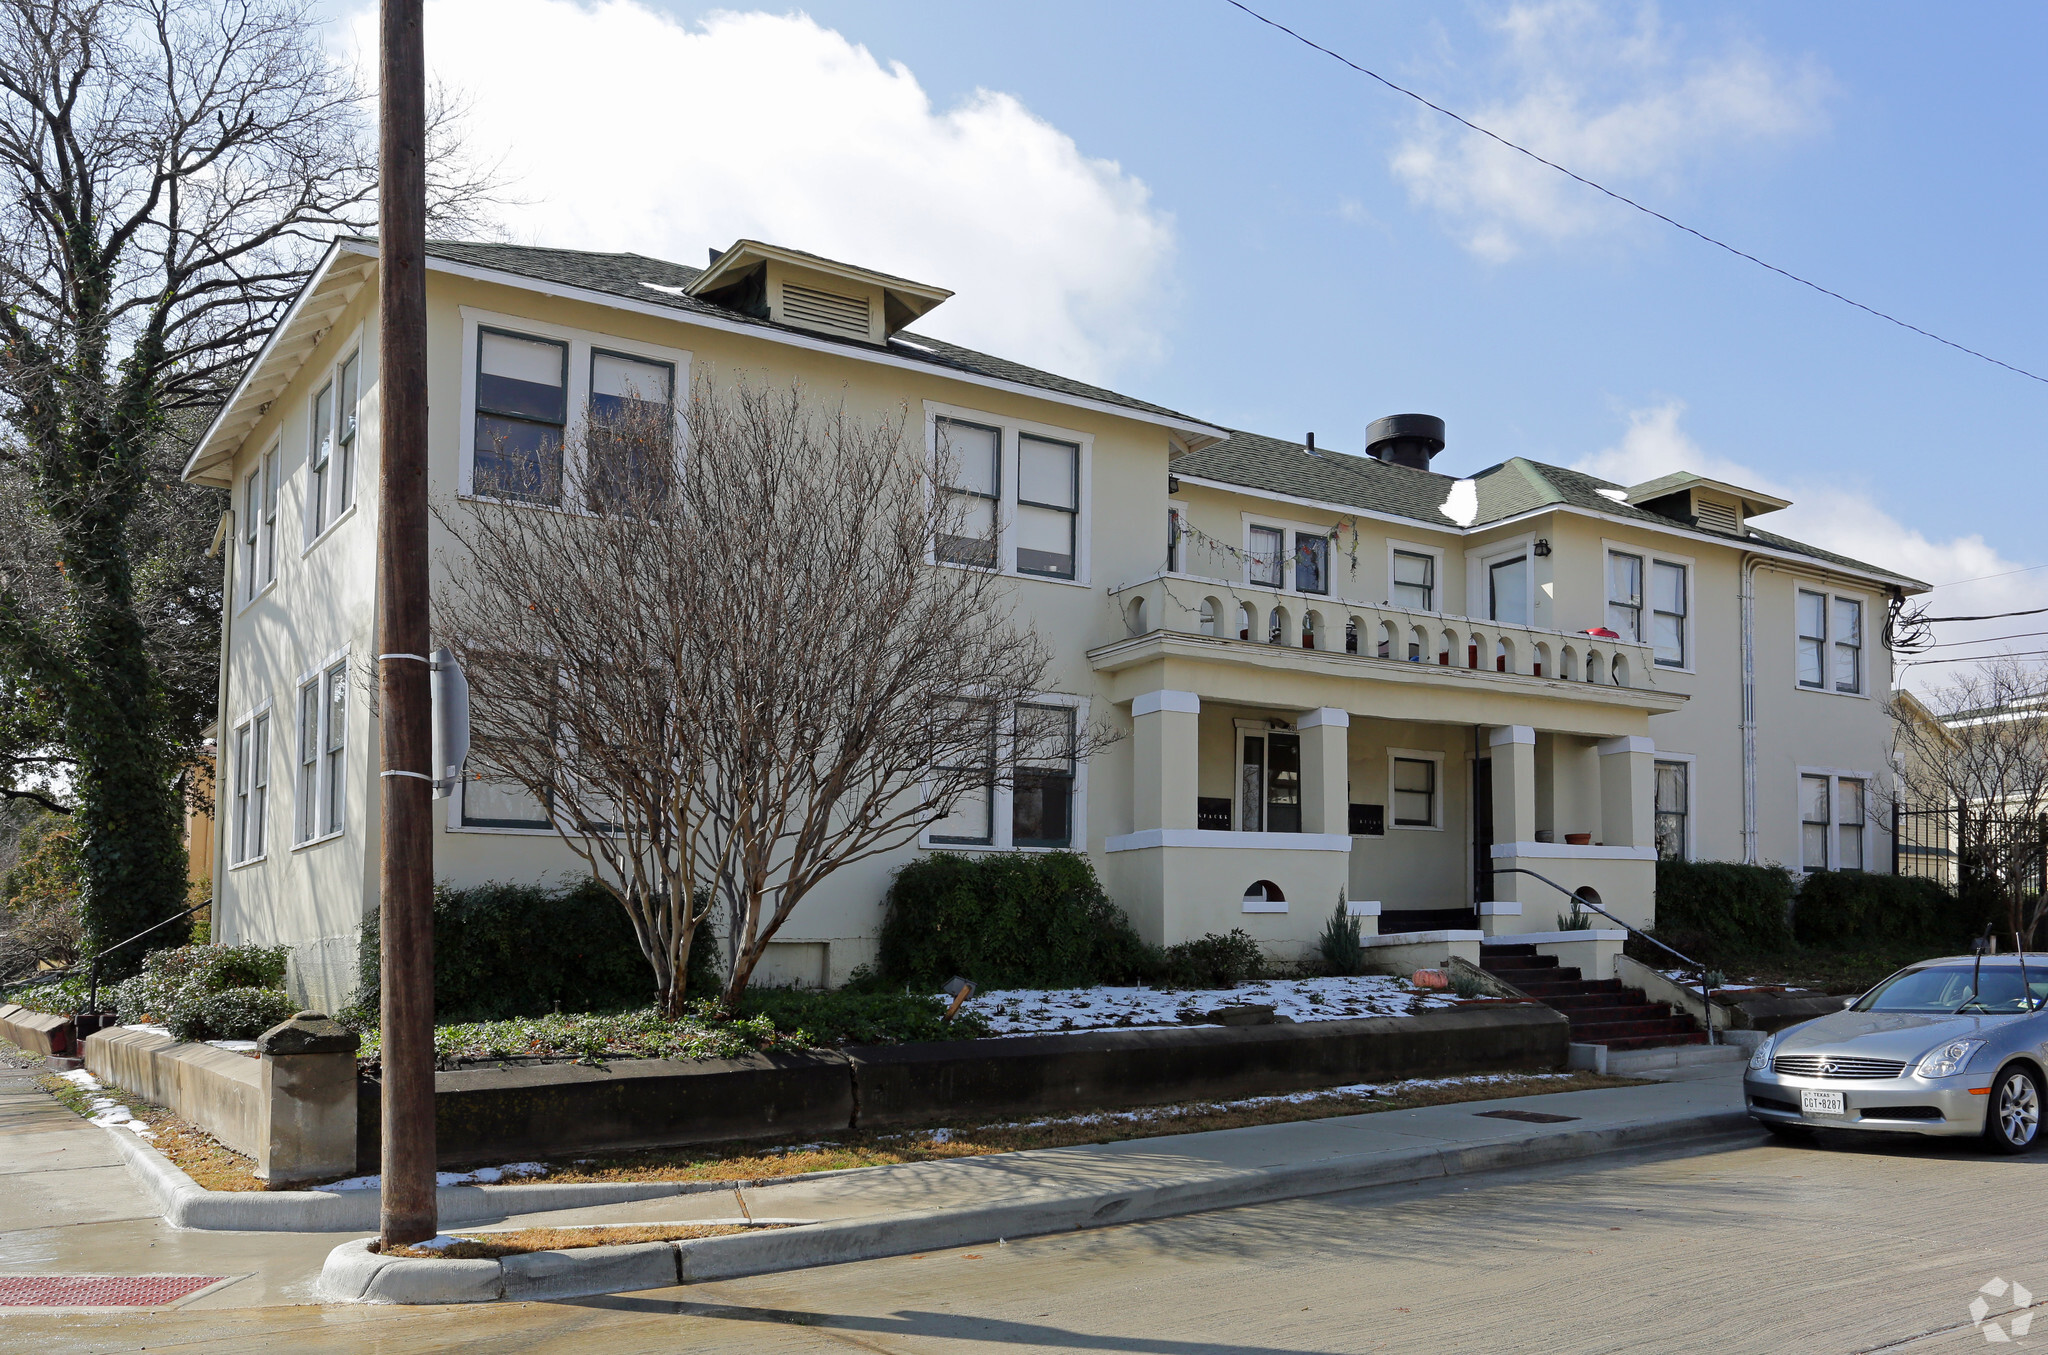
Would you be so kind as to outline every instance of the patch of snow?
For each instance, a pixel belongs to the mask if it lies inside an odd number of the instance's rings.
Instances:
[[[1471,526],[1477,515],[1476,482],[1470,479],[1460,479],[1454,483],[1439,511],[1463,528]]]
[[[898,335],[891,338],[891,343],[901,345],[922,352],[936,354],[935,350],[923,344],[906,339]]]
[[[410,1244],[418,1249],[439,1252],[450,1246],[470,1239],[442,1234],[438,1234],[433,1238],[426,1241]]]
[[[1622,489],[1601,487],[1596,490],[1597,495],[1618,503],[1626,503],[1628,499],[1628,492]]]
[[[1399,979],[1378,975],[1348,977],[1249,981],[1229,990],[1167,990],[1138,987],[1104,987],[1064,990],[996,989],[975,995],[971,1007],[989,1021],[992,1035],[1020,1035],[1109,1028],[1139,1028],[1182,1025],[1219,1006],[1252,1004],[1273,1006],[1276,1014],[1298,1022],[1376,1017],[1400,1017],[1455,1005],[1456,997],[1446,992],[1424,992]]]
[[[1014,1129],[1109,1123],[1145,1123],[1193,1109],[1219,1111],[1250,1109],[1280,1104],[1298,1105],[1346,1097],[1395,1097],[1414,1091],[1452,1087],[1473,1087],[1519,1080],[1566,1080],[1575,1074],[1564,1072],[1529,1074],[1484,1074],[1456,1077],[1409,1079],[1383,1083],[1354,1084],[1333,1088],[1222,1101],[1198,1101],[1126,1111],[1104,1112],[977,1126],[981,1129]],[[951,1130],[934,1131],[932,1141],[943,1142],[939,1134],[951,1135]]]
[[[211,1046],[225,1051],[241,1053],[252,1052],[258,1049],[258,1041],[243,1039],[241,1040],[212,1040],[204,1042]]]
[[[122,1029],[154,1034],[171,1035],[169,1028],[161,1024],[144,1022],[124,1025]]]
[[[57,1075],[87,1091],[97,1091],[104,1090],[103,1085],[89,1072],[81,1068],[62,1072]]]
[[[526,1177],[546,1175],[549,1170],[546,1164],[535,1162],[517,1162],[481,1168],[465,1173],[440,1172],[436,1174],[437,1187],[496,1184],[508,1177]],[[345,1179],[321,1188],[330,1191],[381,1190],[381,1175],[369,1175]]]
[[[153,1137],[154,1131],[144,1122],[136,1118],[129,1108],[110,1096],[93,1096],[88,1099],[89,1122],[105,1128],[126,1127],[144,1139]],[[105,1085],[83,1068],[61,1072],[57,1075],[88,1092],[100,1092],[106,1090]]]
[[[680,297],[686,297],[691,295],[685,287],[660,284],[645,280],[641,280],[641,285],[657,291]]]

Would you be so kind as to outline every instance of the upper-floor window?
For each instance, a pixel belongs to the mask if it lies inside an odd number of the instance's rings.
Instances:
[[[938,418],[936,424],[941,480],[952,518],[945,525],[953,529],[938,539],[936,557],[944,562],[988,568],[998,565],[998,514],[1001,500],[1002,430],[951,418]]]
[[[1865,688],[1863,653],[1863,602],[1859,599],[1802,589],[1796,595],[1797,629],[1797,679],[1799,686],[1825,690],[1831,683],[1834,691],[1849,694],[1862,694]]]
[[[1026,433],[1018,438],[1018,464],[1016,568],[1018,572],[1065,579],[1075,579],[1079,509],[1079,445]]]
[[[586,441],[589,460],[585,493],[590,506],[598,510],[661,499],[672,464],[674,365],[593,348],[591,355],[590,427]]]
[[[1330,590],[1329,561],[1330,538],[1325,535],[1297,531],[1295,535],[1295,586],[1299,592],[1314,594],[1328,594]]]
[[[1627,641],[1640,642],[1642,638],[1641,612],[1642,608],[1643,560],[1641,556],[1610,550],[1608,557],[1607,627]]]
[[[1526,626],[1529,621],[1529,573],[1527,555],[1517,555],[1508,559],[1492,561],[1487,565],[1488,615],[1491,620]]]
[[[496,329],[479,328],[472,483],[475,493],[488,497],[549,504],[562,503],[563,446],[567,421],[568,344],[557,340],[530,337]]]
[[[1394,605],[1411,610],[1435,611],[1436,561],[1434,555],[1396,550],[1392,554],[1392,584]]]
[[[1168,572],[1179,572],[1182,567],[1182,508],[1177,505],[1169,505],[1167,520],[1167,543],[1166,566]]]
[[[1247,561],[1249,584],[1277,589],[1284,587],[1286,558],[1285,551],[1285,532],[1282,528],[1254,525],[1249,528],[1249,549]]]
[[[304,532],[307,543],[319,537],[353,502],[357,438],[360,352],[348,355],[333,377],[313,398],[309,423],[308,477],[305,510]]]
[[[1687,664],[1686,629],[1688,605],[1687,570],[1684,565],[1657,559],[1652,565],[1652,589],[1651,593],[1652,625],[1650,639],[1655,664],[1682,668]]]
[[[277,452],[274,448],[264,454],[245,479],[243,499],[243,569],[246,582],[243,596],[250,599],[276,579]]]

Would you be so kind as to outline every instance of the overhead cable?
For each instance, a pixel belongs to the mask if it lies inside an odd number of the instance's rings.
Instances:
[[[2047,378],[1949,339],[1846,296],[1827,287],[1764,260],[1577,173],[1462,116],[1324,46],[1236,0],[1226,1],[1243,13],[1489,139],[1610,198],[1748,262],[1868,314],[1946,346],[2035,381],[2048,384]]]

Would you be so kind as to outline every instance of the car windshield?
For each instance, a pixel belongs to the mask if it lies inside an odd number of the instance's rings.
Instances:
[[[1928,967],[1902,971],[1870,991],[1854,1004],[1854,1010],[1929,1013],[1977,1012],[2014,1013],[2039,1009],[2048,998],[2048,963],[2038,970],[2030,968],[2026,977],[2030,1000],[2023,1000],[2020,970],[2015,966],[1983,966],[1973,981],[1973,966]]]

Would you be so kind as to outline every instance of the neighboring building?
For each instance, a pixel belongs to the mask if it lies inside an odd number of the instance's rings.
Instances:
[[[1003,791],[933,827],[921,843],[838,874],[781,931],[763,980],[834,982],[869,957],[890,871],[921,849],[1085,851],[1143,935],[1164,942],[1242,926],[1279,956],[1302,954],[1341,896],[1386,934],[1475,925],[1494,935],[1548,930],[1564,899],[1503,865],[1538,869],[1640,925],[1653,921],[1655,854],[1878,868],[1889,858],[1867,792],[1886,762],[1891,661],[1877,640],[1888,603],[1924,584],[1765,532],[1753,524],[1784,501],[1692,475],[1627,487],[1516,457],[1461,478],[1431,471],[1444,426],[1423,415],[1380,420],[1364,457],[1247,433],[902,330],[948,292],[745,240],[700,270],[639,256],[468,244],[431,245],[428,280],[432,493],[449,500],[550,478],[492,449],[558,437],[591,402],[632,389],[685,392],[693,374],[801,383],[864,414],[911,408],[1001,524],[998,560],[1055,656],[1049,702],[1132,734],[1051,782],[1057,803],[1023,815]],[[294,944],[294,987],[311,1003],[335,1004],[350,990],[358,926],[376,894],[376,744],[365,699],[373,638],[377,375],[374,242],[338,241],[192,457],[186,477],[232,490],[230,601],[224,626],[217,938]],[[578,868],[536,803],[474,780],[437,810],[436,874],[452,882],[555,878]]]

